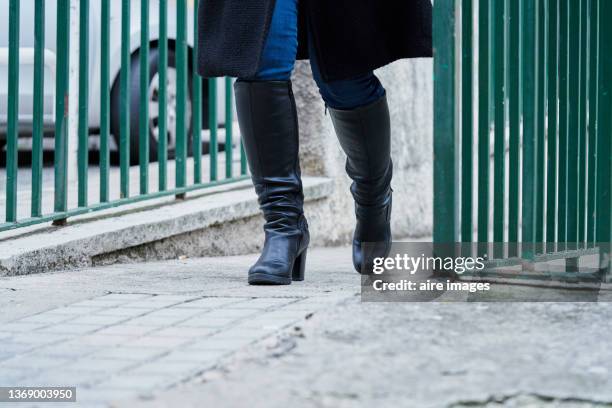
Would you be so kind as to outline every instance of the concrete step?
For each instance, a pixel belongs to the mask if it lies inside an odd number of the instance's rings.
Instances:
[[[71,218],[68,226],[58,227],[47,226],[21,232],[13,231],[0,237],[0,276],[20,275],[83,267],[98,263],[108,263],[121,261],[120,257],[113,257],[113,253],[119,253],[125,259],[126,250],[140,247],[140,253],[147,253],[146,259],[165,259],[177,256],[181,251],[176,251],[176,247],[182,247],[180,240],[173,242],[174,248],[165,248],[157,243],[170,240],[174,237],[200,233],[213,228],[217,242],[212,238],[190,240],[184,245],[192,252],[188,255],[225,255],[233,252],[224,249],[223,239],[245,239],[248,234],[255,236],[254,226],[260,224],[257,199],[249,180],[241,182],[202,191],[201,195],[178,201],[171,198],[141,203],[104,212]],[[325,178],[305,177],[303,181],[306,203],[326,198],[333,193],[333,180]],[[208,250],[201,252],[191,246],[207,246]],[[255,249],[252,245],[241,253],[251,252]],[[159,256],[150,254],[159,251]],[[248,224],[247,219],[255,220]],[[256,231],[259,239],[260,231]]]

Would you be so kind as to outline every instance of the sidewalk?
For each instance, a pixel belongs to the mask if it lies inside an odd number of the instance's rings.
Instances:
[[[612,306],[608,303],[426,303],[422,304],[360,303],[358,275],[351,269],[349,248],[309,250],[307,280],[284,287],[247,287],[246,270],[256,256],[197,259],[126,265],[0,279],[0,386],[77,385],[78,407],[315,407],[606,407],[612,406]]]

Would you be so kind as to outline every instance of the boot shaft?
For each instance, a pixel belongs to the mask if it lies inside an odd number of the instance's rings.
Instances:
[[[255,178],[278,177],[292,176],[300,173],[298,157],[299,149],[299,133],[296,109],[291,81],[257,81],[237,80],[234,86],[235,90],[237,115],[251,175]]]
[[[266,222],[265,230],[288,233],[296,229],[303,212],[303,196],[299,162],[299,130],[295,102],[290,81],[253,81],[239,80],[235,83],[236,109],[244,147],[252,178]]]
[[[333,124],[340,143],[347,156],[346,169],[348,175],[353,181],[351,191],[357,204],[361,206],[385,207],[388,202],[391,192],[390,184],[392,176],[392,163],[390,153],[390,120],[387,100],[385,96],[366,106],[350,110],[329,109]]]

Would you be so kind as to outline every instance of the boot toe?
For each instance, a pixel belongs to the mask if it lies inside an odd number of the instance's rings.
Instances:
[[[266,263],[264,264],[256,264],[249,270],[248,283],[252,285],[286,285],[291,284],[292,280],[287,266],[279,265],[273,265]],[[285,274],[285,269],[287,270]]]

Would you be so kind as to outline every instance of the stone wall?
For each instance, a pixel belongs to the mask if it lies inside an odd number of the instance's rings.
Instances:
[[[394,191],[393,216],[392,223],[394,238],[430,236],[432,229],[432,181],[433,102],[432,59],[418,59],[400,61],[378,70],[377,74],[387,91],[392,121],[392,155],[394,163],[394,178],[392,184]],[[350,180],[344,171],[345,157],[336,138],[329,115],[325,115],[325,108],[310,74],[309,62],[298,62],[293,79],[300,121],[301,162],[303,175],[332,177],[336,186],[334,194],[329,198],[320,202],[314,210],[306,213],[311,227],[312,243],[319,246],[344,244],[349,242],[354,227],[353,202],[349,192]]]

